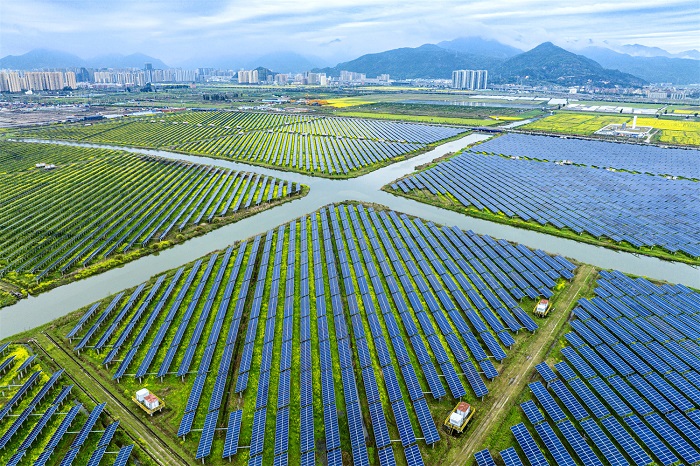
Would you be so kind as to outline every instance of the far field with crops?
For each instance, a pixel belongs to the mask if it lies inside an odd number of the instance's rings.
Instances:
[[[521,127],[520,129],[546,132],[589,136],[607,125],[613,124],[632,123],[632,117],[628,115],[605,115],[586,113],[559,112]],[[638,117],[637,126],[649,126],[657,130],[654,139],[662,143],[689,146],[700,146],[700,121],[688,115],[688,119]]]

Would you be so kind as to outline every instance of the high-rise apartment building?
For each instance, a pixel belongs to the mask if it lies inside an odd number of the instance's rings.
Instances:
[[[258,70],[239,70],[238,73],[238,84],[257,84],[259,81],[259,75]]]
[[[473,90],[486,89],[487,85],[488,74],[488,70],[456,70],[452,72],[452,87],[456,89],[464,89]]]
[[[9,93],[21,92],[22,88],[22,79],[17,72],[2,72],[0,75],[0,92],[11,92]]]

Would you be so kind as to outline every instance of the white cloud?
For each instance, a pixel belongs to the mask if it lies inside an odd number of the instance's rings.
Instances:
[[[128,0],[117,2],[81,0],[23,0],[23,2],[0,2],[0,55],[23,53],[37,47],[56,48],[88,56],[111,52],[145,52],[172,63],[193,57],[265,52],[292,49],[303,53],[327,56],[342,53],[342,58],[404,46],[414,46],[462,36],[479,35],[527,49],[547,40],[560,44],[584,43],[590,39],[595,43],[638,43],[666,48],[673,52],[696,47],[696,32],[700,17],[697,1],[670,0],[663,2],[644,0],[580,0],[573,2],[546,0],[481,0],[466,2],[462,0],[386,0],[276,0],[256,2],[238,0],[193,2],[169,0],[148,1]]]

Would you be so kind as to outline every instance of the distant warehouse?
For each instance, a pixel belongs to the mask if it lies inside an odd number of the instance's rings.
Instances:
[[[486,89],[487,85],[488,74],[488,70],[456,70],[452,72],[452,87],[456,89],[462,89],[475,90]]]

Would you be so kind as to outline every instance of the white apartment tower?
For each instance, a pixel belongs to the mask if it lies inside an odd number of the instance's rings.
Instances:
[[[456,89],[462,89],[475,90],[486,89],[487,85],[488,74],[488,70],[456,70],[452,72],[452,87]]]

